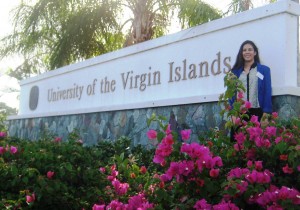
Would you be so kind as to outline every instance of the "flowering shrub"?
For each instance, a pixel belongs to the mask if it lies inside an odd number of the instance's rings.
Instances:
[[[190,137],[190,130],[182,130],[180,135],[183,142],[177,140],[178,135],[170,130],[170,125],[164,123],[165,118],[161,116],[157,117],[153,115],[148,122],[157,121],[160,126],[160,130],[149,130],[147,137],[157,145],[153,160],[159,167],[144,183],[139,181],[140,188],[134,188],[130,182],[137,177],[132,171],[130,164],[126,163],[126,172],[115,171],[115,167],[124,167],[124,163],[116,163],[107,177],[113,187],[111,203],[106,206],[95,204],[93,209],[133,209],[128,205],[132,198],[138,193],[146,203],[146,207],[140,202],[136,207],[143,209],[151,208],[160,209],[261,209],[298,209],[300,204],[299,182],[300,162],[300,148],[299,144],[300,138],[300,119],[292,119],[287,127],[282,125],[276,112],[265,116],[260,123],[255,115],[249,119],[247,112],[251,104],[242,100],[243,88],[235,76],[228,74],[225,80],[228,90],[220,98],[220,102],[224,102],[225,108],[221,113],[231,119],[226,122],[226,128],[233,128],[235,131],[233,143],[228,136],[222,136],[222,132],[216,131],[206,138],[207,141],[187,143]],[[229,102],[234,96],[237,90],[238,92],[236,101],[231,108]],[[126,174],[121,182],[117,177],[122,177],[122,174]]]
[[[190,137],[191,130],[181,130],[182,143],[177,140],[177,135],[173,135],[168,126],[163,126],[161,131],[151,136],[159,136],[157,147],[153,161],[162,167],[162,173],[158,173],[154,175],[152,183],[149,187],[148,193],[151,201],[155,202],[157,209],[167,209],[171,207],[175,209],[190,209],[194,206],[200,206],[197,198],[205,198],[210,201],[221,199],[217,192],[221,190],[221,183],[219,178],[221,169],[223,165],[222,159],[218,156],[213,154],[210,150],[208,146],[193,142],[189,144],[186,142]],[[152,118],[152,120],[160,120],[158,119]]]
[[[126,138],[122,138],[114,143],[106,142],[100,142],[96,147],[83,147],[78,135],[72,133],[69,138],[69,142],[63,142],[56,137],[46,136],[39,141],[35,142],[15,139],[9,137],[5,134],[2,138],[0,136],[0,178],[2,181],[0,187],[0,209],[91,209],[94,203],[98,202],[101,196],[106,202],[111,198],[105,195],[106,191],[107,179],[97,169],[97,167],[108,165],[112,160],[114,155],[123,152],[130,144],[130,139]],[[124,157],[128,157],[129,154],[125,153]],[[147,173],[145,169],[142,169],[143,173]],[[142,154],[139,157],[143,159]]]
[[[247,209],[251,208],[272,209],[295,209],[300,207],[300,194],[298,190],[300,186],[299,180],[300,164],[300,148],[299,144],[300,138],[300,119],[292,119],[289,126],[285,127],[280,124],[276,112],[269,116],[267,124],[262,125],[254,115],[249,122],[245,121],[247,109],[244,105],[249,104],[242,101],[238,98],[239,105],[233,105],[240,110],[234,114],[234,110],[228,109],[239,121],[227,123],[228,127],[239,127],[234,136],[234,142],[230,142],[229,138],[225,141],[219,142],[227,137],[221,137],[219,132],[209,137],[207,142],[186,144],[186,142],[181,143],[175,139],[167,126],[162,126],[162,130],[156,133],[152,129],[148,134],[149,139],[157,139],[159,143],[157,147],[153,161],[163,167],[163,173],[154,175],[157,181],[153,181],[154,190],[149,195],[149,200],[153,202],[156,209],[166,209],[172,207],[172,209]],[[181,135],[187,140],[189,131],[182,131]],[[151,120],[160,120],[155,118]]]
[[[144,186],[150,179],[149,174],[145,166],[139,168],[134,162],[130,162],[128,158],[124,159],[124,153],[119,156],[115,156],[117,162],[119,167],[117,169],[116,165],[112,165],[106,169],[105,167],[100,167],[99,171],[107,177],[108,183],[106,187],[106,196],[110,199],[106,199],[108,204],[106,206],[104,197],[96,204],[93,205],[93,210],[104,209],[126,209],[130,210],[141,209],[151,209],[155,206],[149,202],[145,196]],[[123,182],[124,179],[128,182]]]

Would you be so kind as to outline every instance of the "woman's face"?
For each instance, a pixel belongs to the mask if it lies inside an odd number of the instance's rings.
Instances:
[[[245,44],[243,47],[243,53],[242,51],[244,61],[247,62],[254,62],[254,58],[256,54],[256,53],[252,45],[250,44]]]

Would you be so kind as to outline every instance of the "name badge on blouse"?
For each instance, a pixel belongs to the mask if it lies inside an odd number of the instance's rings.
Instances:
[[[264,75],[263,75],[259,72],[257,72],[256,76],[262,80],[264,79]]]

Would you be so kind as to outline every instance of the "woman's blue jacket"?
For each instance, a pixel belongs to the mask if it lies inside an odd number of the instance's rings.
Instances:
[[[271,113],[272,111],[272,94],[271,79],[270,68],[267,66],[257,63],[257,70],[258,74],[262,74],[257,76],[258,80],[258,98],[259,104],[262,109],[264,113]],[[232,71],[238,78],[239,78],[243,70],[243,67],[240,68],[235,70],[234,68]],[[230,100],[230,104],[232,105],[235,100],[235,98],[232,100]]]

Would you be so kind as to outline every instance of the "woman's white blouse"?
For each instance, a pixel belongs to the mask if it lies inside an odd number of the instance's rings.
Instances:
[[[257,67],[254,68],[249,71],[249,102],[251,103],[251,107],[254,108],[259,108],[258,95],[258,82],[257,71]],[[243,95],[243,99],[244,101],[248,101],[247,98],[247,74],[243,71],[240,76],[239,79],[242,83],[244,86],[246,90]]]

